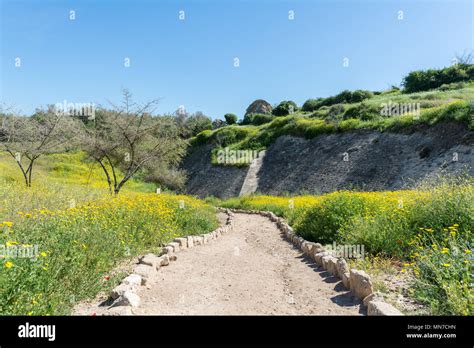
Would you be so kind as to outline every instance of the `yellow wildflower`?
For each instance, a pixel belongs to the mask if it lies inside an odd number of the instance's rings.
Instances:
[[[13,263],[9,261],[5,262],[4,266],[7,268],[11,268],[13,265]]]

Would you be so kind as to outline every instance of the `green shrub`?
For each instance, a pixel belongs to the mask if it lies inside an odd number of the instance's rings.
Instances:
[[[372,92],[364,90],[356,90],[352,92],[349,103],[356,103],[361,102],[366,99],[372,98],[374,94]]]
[[[211,130],[205,130],[196,135],[197,136],[191,139],[191,144],[203,144],[208,142],[211,137],[213,133],[213,131]]]
[[[236,123],[238,118],[235,114],[229,113],[225,115],[224,116],[224,117],[228,125],[232,125]]]
[[[329,111],[329,107],[327,106],[322,106],[311,114],[309,117],[312,118],[317,118],[326,119],[328,116]]]
[[[393,132],[401,131],[402,129],[406,129],[416,124],[419,124],[420,122],[419,118],[417,116],[410,114],[405,114],[405,115],[394,117],[390,117],[384,120],[381,124],[381,129],[388,129]]]
[[[359,119],[365,121],[369,121],[374,120],[381,117],[380,116],[381,109],[375,105],[372,104],[370,105],[363,103],[357,105],[351,106],[344,112],[343,119]]]
[[[465,102],[467,101],[455,101],[450,103],[442,105],[442,106],[421,111],[420,120],[426,123],[433,124],[443,121],[457,121],[466,123],[472,130],[474,127],[474,101]]]
[[[322,99],[323,98],[320,98],[316,99],[310,99],[306,100],[302,107],[302,111],[309,112],[314,111],[318,108],[320,107],[320,102]]]
[[[358,195],[351,192],[339,192],[325,196],[321,204],[310,207],[296,223],[295,228],[299,235],[308,240],[331,244],[335,241],[340,243],[341,239],[338,233],[341,228],[350,221],[352,217],[361,215],[367,211],[375,212],[376,205],[371,202],[371,200],[363,195]]]
[[[303,135],[305,138],[310,139],[322,134],[333,133],[337,128],[332,124],[328,123],[323,120],[316,120],[300,119],[295,123],[295,131],[293,135]]]
[[[286,116],[293,113],[298,110],[296,103],[292,101],[282,101],[272,110],[272,114],[276,116]]]
[[[440,106],[440,105],[439,101],[435,101],[424,100],[420,101],[420,108],[422,109],[426,109],[435,107]]]
[[[335,104],[330,107],[327,114],[327,118],[331,119],[332,120],[337,120],[343,115],[345,111],[345,107],[344,104]]]
[[[423,95],[423,98],[427,100],[434,100],[438,98],[437,94],[435,93],[427,93]]]
[[[212,124],[212,120],[207,116],[200,112],[196,112],[186,119],[184,128],[185,132],[189,135],[189,137],[195,136],[201,132],[205,130],[210,130],[213,128]]]
[[[272,115],[262,114],[255,114],[253,118],[252,124],[256,125],[260,125],[271,122],[274,118]]]
[[[357,129],[362,128],[363,124],[359,119],[352,118],[341,121],[338,125],[338,129],[341,131],[346,131],[353,130]]]
[[[212,136],[212,140],[220,146],[225,147],[237,142],[244,140],[249,134],[249,129],[245,127],[242,127],[234,125],[232,126],[225,127],[214,131]]]
[[[373,97],[374,94],[372,92],[364,90],[356,90],[352,92],[348,90],[344,90],[337,95],[319,99],[310,99],[304,104],[308,103],[305,108],[303,105],[303,111],[313,111],[318,109],[324,106],[331,106],[336,104],[349,103],[357,103],[367,99]]]
[[[274,119],[274,116],[270,114],[257,114],[253,113],[251,114],[246,114],[244,118],[242,124],[245,125],[261,125],[270,122]]]
[[[443,91],[455,90],[464,88],[466,85],[466,83],[462,82],[454,82],[456,83],[452,83],[444,84],[437,88],[438,90]]]
[[[410,72],[403,80],[402,84],[404,87],[404,93],[410,93],[424,91],[440,87],[443,85],[459,82],[468,81],[474,79],[474,70],[473,65],[467,64],[457,64],[457,65],[440,69],[435,69],[421,70]]]
[[[459,224],[454,224],[440,232],[430,228],[424,229],[413,240],[413,251],[410,262],[405,264],[406,268],[412,270],[416,277],[413,295],[417,300],[428,305],[434,315],[474,315],[474,299],[471,284],[472,251],[473,245],[467,240],[457,235]],[[432,242],[430,234],[443,234],[445,238],[440,242]]]

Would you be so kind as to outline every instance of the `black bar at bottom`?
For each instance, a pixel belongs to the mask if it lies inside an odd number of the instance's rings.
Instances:
[[[180,316],[80,317],[0,317],[0,344],[2,348],[12,345],[35,344],[61,344],[118,345],[122,344],[133,345],[156,344],[160,345],[197,344],[257,344],[262,345],[289,344],[368,345],[445,345],[454,346],[463,345],[472,347],[474,332],[473,317],[353,317],[331,316]],[[55,325],[55,336],[53,341],[47,338],[19,337],[20,326],[26,327],[26,322],[31,330],[31,325]]]

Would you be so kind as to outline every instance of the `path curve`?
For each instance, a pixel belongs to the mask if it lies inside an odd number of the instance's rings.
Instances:
[[[179,259],[168,267],[162,267],[156,274],[138,293],[142,300],[140,307],[133,310],[133,314],[142,315],[312,315],[358,315],[363,312],[361,302],[342,286],[339,280],[318,267],[315,263],[286,241],[276,225],[267,218],[253,214],[236,214],[232,230],[206,245],[180,251],[177,255]]]

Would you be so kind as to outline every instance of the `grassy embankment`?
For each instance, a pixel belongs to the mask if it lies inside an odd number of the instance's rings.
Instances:
[[[215,145],[212,156],[212,163],[217,164],[216,155],[218,150],[227,147],[232,150],[263,150],[273,143],[279,136],[288,135],[303,137],[310,139],[322,134],[355,130],[360,129],[371,129],[381,131],[399,131],[420,125],[431,125],[445,121],[452,121],[465,123],[470,129],[474,129],[474,82],[462,84],[462,88],[450,90],[437,90],[405,94],[398,91],[383,92],[359,103],[342,103],[330,107],[324,106],[312,112],[305,112],[300,110],[288,116],[278,117],[268,116],[268,122],[260,125],[234,125],[212,130],[203,131],[190,141],[194,145],[210,143]],[[382,104],[420,104],[420,115],[414,113],[397,116],[381,116]],[[248,163],[238,164],[228,164],[229,165],[248,165]]]

